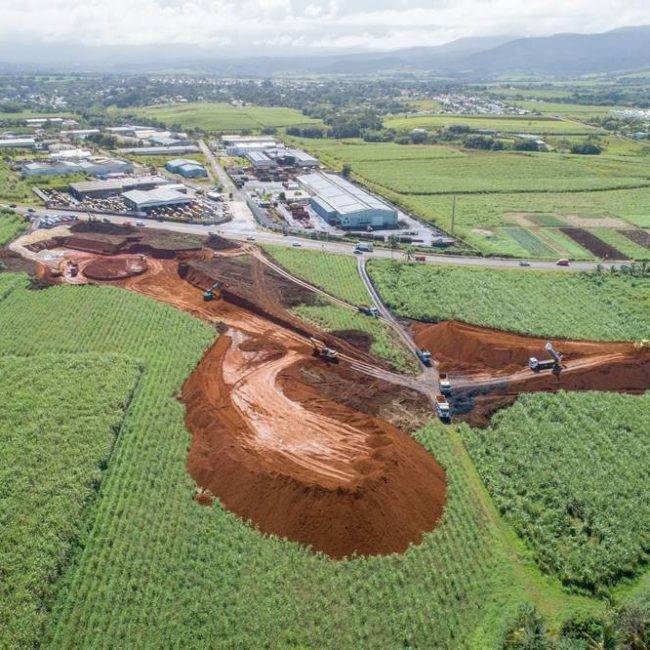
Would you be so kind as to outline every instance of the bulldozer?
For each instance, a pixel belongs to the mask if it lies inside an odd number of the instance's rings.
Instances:
[[[334,363],[339,363],[339,352],[326,346],[324,342],[311,336],[310,341],[312,347],[314,356],[318,357],[327,362]]]

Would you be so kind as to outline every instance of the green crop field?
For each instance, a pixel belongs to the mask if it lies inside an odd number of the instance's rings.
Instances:
[[[456,197],[456,212],[454,234],[471,247],[485,254],[524,257],[594,259],[591,253],[559,232],[545,232],[545,228],[566,225],[566,216],[573,215],[595,221],[590,227],[597,227],[601,217],[614,217],[640,227],[650,227],[650,168],[646,156],[637,151],[619,155],[584,156],[553,153],[478,152],[437,145],[399,145],[392,143],[365,143],[359,140],[329,140],[291,139],[334,169],[340,170],[344,164],[350,165],[355,179],[403,209],[450,232],[451,228],[452,195]],[[531,218],[530,224],[522,223],[518,215]]]
[[[0,638],[4,647],[33,647],[40,638],[57,577],[64,570],[81,532],[84,511],[97,492],[102,475],[101,468],[107,466],[119,426],[139,372],[136,362],[125,357],[90,354],[73,355],[37,354],[29,357],[0,356],[0,391],[4,396],[0,419],[0,523],[4,534],[0,537],[0,562],[3,578],[0,582]]]
[[[495,415],[489,428],[482,430],[463,427],[462,434],[469,451],[500,511],[534,550],[538,563],[544,570],[558,575],[564,583],[592,592],[597,592],[639,572],[647,562],[650,543],[650,502],[648,468],[650,464],[650,393],[637,397],[612,393],[561,393],[555,394],[534,394],[521,396],[514,406]]]
[[[27,291],[24,276],[0,275],[0,357],[23,356],[31,365],[41,355],[118,355],[136,359],[141,374],[123,419],[94,504],[83,514],[83,532],[66,563],[67,570],[43,591],[43,634],[32,645],[56,648],[89,647],[102,638],[117,646],[162,647],[312,647],[351,648],[377,644],[382,647],[430,647],[433,639],[437,648],[493,647],[520,602],[533,599],[555,629],[571,611],[602,611],[602,603],[563,592],[558,581],[543,576],[532,564],[532,555],[501,520],[485,490],[455,429],[432,422],[415,435],[447,470],[448,498],[442,523],[417,546],[402,555],[333,561],[285,540],[265,537],[215,503],[212,507],[199,506],[192,498],[194,485],[186,471],[188,435],[183,423],[184,409],[175,398],[182,383],[216,333],[212,327],[155,301],[110,287],[58,287],[40,291]],[[112,371],[89,379],[90,388],[110,384],[117,376]],[[113,395],[123,401],[127,376]],[[58,435],[77,425],[63,420]],[[78,404],[86,393],[81,387],[71,403]],[[0,603],[0,620],[6,620],[4,602]],[[90,416],[95,402],[89,401],[84,412]],[[50,386],[49,371],[39,381]],[[59,417],[55,406],[48,418]],[[110,417],[120,418],[118,407]],[[108,395],[99,404],[111,403]]]
[[[544,117],[525,116],[521,117],[456,115],[448,114],[438,114],[440,115],[402,117],[389,119],[384,122],[384,127],[399,130],[411,130],[415,128],[424,128],[428,130],[438,130],[444,127],[455,126],[466,126],[474,129],[491,130],[509,134],[575,134],[596,133],[600,131],[589,126],[568,121]]]
[[[503,192],[561,192],[610,189],[621,187],[650,186],[650,168],[644,159],[592,157],[546,153],[499,152],[494,153],[475,152],[459,157],[430,160],[403,160],[396,166],[385,161],[371,162],[365,161],[353,165],[354,172],[371,183],[376,184],[402,194],[457,194]]]
[[[28,227],[28,223],[23,217],[16,214],[11,211],[0,208],[0,247],[6,244],[23,232]]]
[[[419,369],[418,365],[412,353],[408,351],[395,334],[385,323],[377,319],[357,312],[353,312],[339,305],[331,304],[323,304],[319,305],[298,305],[291,310],[304,320],[309,321],[329,332],[357,330],[371,334],[373,341],[369,350],[378,357],[387,361],[398,371],[415,374]]]
[[[235,131],[243,129],[259,130],[265,127],[284,127],[319,123],[319,121],[308,117],[296,110],[282,107],[250,106],[241,107],[223,103],[186,103],[157,105],[123,111],[132,115],[156,119],[167,125],[177,124],[184,129],[198,129],[208,131]]]
[[[513,104],[527,110],[537,112],[546,115],[553,115],[573,117],[581,119],[587,118],[593,116],[603,117],[612,111],[620,107],[613,106],[593,105],[567,103],[547,101],[531,101],[515,101]]]
[[[262,247],[281,266],[291,273],[297,276],[337,297],[354,305],[368,304],[370,299],[368,292],[358,273],[356,259],[347,255],[338,255],[307,250],[298,250],[287,247],[267,244]]]
[[[424,320],[436,321],[450,319],[527,334],[553,337],[612,341],[650,339],[650,279],[625,276],[600,276],[552,271],[498,270],[421,265],[379,260],[369,262],[370,275],[385,301],[398,315]]]

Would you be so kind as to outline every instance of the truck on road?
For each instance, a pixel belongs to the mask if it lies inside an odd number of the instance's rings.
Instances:
[[[417,351],[417,355],[420,360],[425,366],[430,367],[431,367],[432,363],[431,362],[431,353],[427,350],[422,350],[418,349]]]
[[[357,308],[359,312],[372,317],[377,318],[379,317],[379,310],[375,307],[371,307],[364,305],[358,305]]]
[[[451,385],[449,377],[446,373],[441,373],[439,376],[439,380],[440,390],[443,395],[447,395],[451,394]]]
[[[450,406],[445,396],[441,395],[436,395],[435,400],[435,407],[437,416],[443,421],[449,422],[451,418],[451,411]]]

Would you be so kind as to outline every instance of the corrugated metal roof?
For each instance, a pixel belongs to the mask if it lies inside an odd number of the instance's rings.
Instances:
[[[378,210],[396,213],[394,209],[376,197],[339,176],[333,174],[319,173],[298,176],[298,180],[313,191],[319,198],[327,202],[339,213],[343,215],[368,210]]]

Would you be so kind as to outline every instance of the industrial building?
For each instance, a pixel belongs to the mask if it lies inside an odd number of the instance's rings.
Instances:
[[[197,145],[187,144],[189,145],[163,146],[141,147],[131,147],[118,149],[118,152],[126,154],[151,155],[177,155],[189,153],[199,153],[200,149]]]
[[[110,174],[125,173],[133,172],[134,166],[132,162],[118,159],[98,157],[86,160],[74,161],[32,162],[24,164],[21,169],[22,175],[26,177],[39,175],[52,176],[79,173],[84,173],[93,176],[105,176]]]
[[[314,211],[328,222],[339,226],[344,229],[364,229],[369,226],[376,229],[396,227],[398,217],[397,210],[382,201],[378,198],[339,176],[327,173],[313,173],[297,177],[299,182],[312,194],[310,204]]]
[[[92,157],[92,151],[85,149],[81,149],[75,148],[71,149],[63,149],[51,152],[49,156],[51,160],[72,160],[74,161],[84,159],[88,159]]]
[[[36,149],[36,143],[33,138],[6,138],[4,139],[0,139],[0,148],[21,148]]]
[[[122,194],[122,198],[128,207],[139,212],[146,212],[157,208],[189,204],[193,203],[193,199],[175,190],[164,187],[160,187],[152,190],[134,190],[128,191]]]
[[[205,177],[208,175],[205,167],[195,160],[185,159],[180,158],[169,161],[165,164],[165,168],[169,171],[180,175],[187,178],[194,178]]]
[[[167,179],[161,176],[142,176],[138,177],[129,177],[105,180],[85,181],[70,184],[70,192],[76,199],[81,200],[88,198],[104,198],[117,195],[130,190],[150,190],[170,183]]]
[[[245,155],[254,168],[259,169],[268,169],[276,166],[276,164],[265,152],[261,151],[250,151]]]
[[[283,149],[264,151],[267,155],[281,164],[307,168],[318,168],[320,165],[318,159],[303,151],[298,149],[287,148]]]

